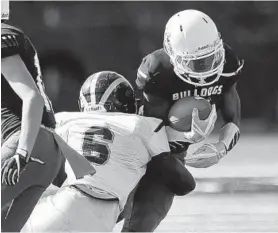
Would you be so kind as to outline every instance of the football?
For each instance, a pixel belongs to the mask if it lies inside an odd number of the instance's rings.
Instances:
[[[186,97],[176,101],[170,109],[168,115],[168,119],[170,123],[170,126],[176,130],[183,132],[191,131],[189,130],[191,129],[192,115],[193,109],[196,108],[198,109],[199,117],[202,120],[206,119],[209,115],[212,109],[212,106],[209,101],[203,98],[199,97]]]

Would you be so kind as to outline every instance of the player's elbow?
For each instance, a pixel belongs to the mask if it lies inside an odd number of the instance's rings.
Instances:
[[[43,98],[39,91],[37,90],[33,90],[29,91],[30,92],[24,94],[23,98],[23,102],[25,100],[29,100],[36,101],[42,103],[44,102]]]
[[[31,92],[25,95],[24,96],[22,99],[24,105],[31,105],[36,107],[36,109],[40,109],[42,110],[44,106],[44,100],[42,96],[39,92],[33,91],[31,91]]]

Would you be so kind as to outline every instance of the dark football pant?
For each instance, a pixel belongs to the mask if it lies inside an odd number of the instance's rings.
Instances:
[[[55,177],[56,177],[61,166],[64,161],[64,159],[54,139],[52,132],[42,127],[41,127],[38,134],[31,156],[40,159],[46,163],[42,165],[36,163],[30,162],[22,173],[18,182],[15,186],[1,185],[1,219],[2,231],[9,232],[19,232],[28,219],[38,201],[42,194],[51,183]],[[3,143],[1,150],[1,163],[3,164],[4,161],[14,155],[16,150],[20,132],[16,132]]]
[[[172,183],[170,178],[167,183],[166,179],[161,177],[158,170],[159,168],[151,161],[148,165],[147,171],[140,181],[137,187],[130,195],[123,214],[121,216],[126,218],[121,232],[153,232],[168,213],[171,207],[175,194],[173,190],[180,195],[186,195],[195,189],[195,183],[194,179],[187,169],[185,168],[183,162],[176,158],[176,162],[172,163],[172,168],[167,167],[169,175],[170,176],[174,174]],[[180,189],[177,188],[177,184],[172,184],[176,182],[180,184]],[[166,165],[170,163],[166,159]],[[161,166],[160,169],[164,170]]]

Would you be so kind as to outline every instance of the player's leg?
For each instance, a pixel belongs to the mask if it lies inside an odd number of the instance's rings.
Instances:
[[[182,159],[171,156],[161,157],[153,159],[148,165],[147,171],[144,177],[140,181],[134,195],[132,205],[130,205],[131,200],[129,199],[127,205],[131,206],[131,211],[126,211],[127,215],[122,231],[125,232],[137,231],[146,232],[153,232],[159,224],[166,216],[173,202],[174,194],[181,195],[185,195],[194,190],[195,186],[195,181],[191,174],[184,166]]]
[[[73,187],[62,187],[56,194],[43,199],[39,203],[35,208],[31,216],[22,230],[22,232],[74,232],[78,231],[83,232],[105,232],[112,231],[116,223],[117,217],[119,213],[119,205],[117,200],[110,201],[106,200],[101,200],[90,196]]]
[[[44,187],[40,186],[33,186],[25,190],[17,197],[14,200],[10,205],[9,207],[10,207],[6,214],[7,215],[2,218],[2,229],[8,232],[16,232],[20,230],[24,225],[28,219],[35,206],[36,205],[45,189]]]
[[[57,187],[61,187],[67,178],[67,174],[65,170],[65,163],[62,163],[62,164],[57,175],[53,181],[52,184]]]
[[[118,217],[117,222],[117,223],[121,221],[131,215],[131,214],[133,203],[134,196],[137,189],[137,185],[129,195],[126,203],[123,210],[121,212]]]
[[[75,197],[68,192],[62,187],[56,194],[48,196],[39,200],[33,211],[31,215],[22,229],[21,232],[66,232],[70,232],[70,219],[71,215],[70,208],[67,207],[68,204],[70,206],[71,202],[75,202]],[[75,210],[80,213],[78,209]]]
[[[19,231],[27,220],[40,197],[56,176],[64,159],[57,146],[52,133],[44,128],[40,128],[31,156],[40,159],[46,163],[42,165],[35,163],[29,163],[26,168],[21,174],[19,182],[15,186],[1,185],[1,207],[6,205],[15,199],[6,215],[6,210],[2,210],[5,217],[2,222],[2,230],[7,231]],[[9,157],[14,155],[17,145],[18,137],[10,137],[3,145],[1,149],[2,156],[1,159],[2,161]],[[14,221],[15,218],[19,221]]]
[[[134,196],[131,209],[131,214],[125,218],[124,225],[121,232],[153,232],[160,223],[166,216],[172,204],[174,196],[174,193],[163,184],[153,177],[146,174],[140,181],[135,193]]]

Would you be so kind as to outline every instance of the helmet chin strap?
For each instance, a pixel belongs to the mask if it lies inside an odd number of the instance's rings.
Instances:
[[[240,64],[237,70],[233,72],[227,73],[222,73],[222,76],[227,77],[235,76],[236,75],[240,72],[244,65],[244,60],[241,60]]]
[[[174,59],[169,54],[168,56],[170,57],[170,61],[174,68],[174,71],[177,76],[183,81],[195,86],[207,86],[212,84],[218,81],[220,77],[222,74],[224,67],[224,61],[223,64],[222,63],[221,68],[218,69],[216,78],[212,81],[208,83],[204,80],[208,77],[210,77],[216,74],[213,74],[212,74],[203,78],[200,77],[200,78],[197,77],[195,78],[191,77],[187,74],[181,70],[181,72],[179,72],[180,69],[175,66],[175,62],[173,61]],[[200,82],[195,82],[191,81],[192,78],[195,79],[196,79]],[[185,73],[183,74],[189,78],[187,78],[183,77],[182,74],[183,73]]]
[[[193,79],[189,76],[188,75],[188,79],[182,76],[178,70],[179,69],[174,68],[174,71],[177,76],[185,82],[186,82],[192,85],[197,86],[207,86],[212,84],[218,81],[221,75],[222,75],[222,71],[217,74],[216,78],[212,81],[207,83],[207,82],[204,80],[208,77],[201,79],[201,82],[194,82],[190,80]]]

